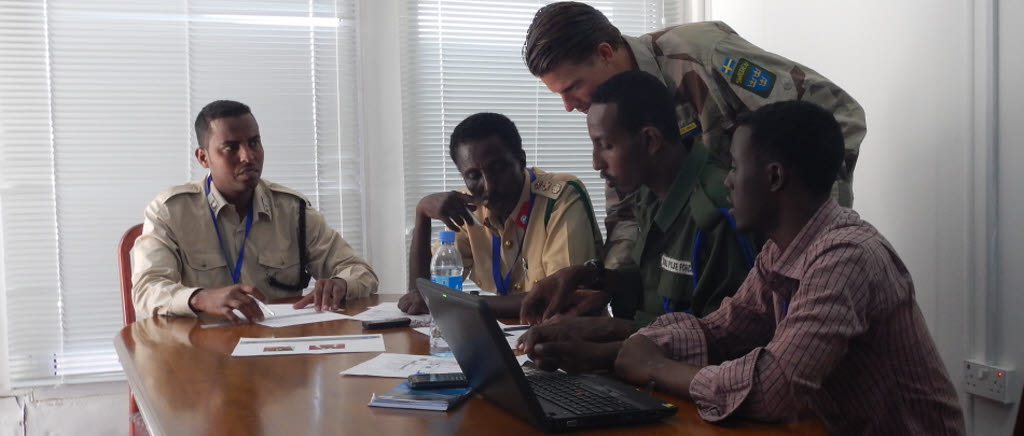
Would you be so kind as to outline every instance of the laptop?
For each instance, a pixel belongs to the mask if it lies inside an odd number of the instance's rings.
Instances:
[[[553,432],[594,427],[602,427],[655,421],[676,414],[677,407],[615,380],[590,374],[573,375],[520,367],[491,310],[483,298],[449,288],[418,278],[417,287],[472,388],[488,400],[546,432]]]

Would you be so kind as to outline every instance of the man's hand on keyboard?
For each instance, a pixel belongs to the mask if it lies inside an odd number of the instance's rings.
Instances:
[[[573,342],[548,342],[535,345],[529,356],[541,369],[552,371],[556,369],[561,369],[569,373],[603,371],[612,370],[621,342],[601,343],[575,341]]]

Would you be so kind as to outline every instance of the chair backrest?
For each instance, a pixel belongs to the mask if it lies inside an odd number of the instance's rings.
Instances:
[[[137,224],[128,229],[122,237],[118,245],[118,264],[120,272],[120,280],[124,326],[133,323],[136,319],[132,296],[132,270],[130,253],[135,243],[136,239],[141,235],[143,224]]]

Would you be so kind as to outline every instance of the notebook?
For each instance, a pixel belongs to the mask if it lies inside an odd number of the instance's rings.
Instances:
[[[472,394],[472,388],[435,389],[427,390],[415,390],[410,388],[407,382],[403,382],[394,388],[379,395],[373,394],[369,403],[370,406],[396,408],[444,411],[464,400]]]

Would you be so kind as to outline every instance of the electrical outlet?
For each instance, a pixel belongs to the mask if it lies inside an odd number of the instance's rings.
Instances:
[[[1015,402],[1009,395],[1009,389],[1013,373],[1012,369],[1004,368],[969,360],[964,360],[964,386],[967,393],[987,398],[1007,404]]]

